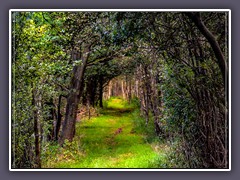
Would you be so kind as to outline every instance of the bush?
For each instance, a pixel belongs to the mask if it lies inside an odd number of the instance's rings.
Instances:
[[[137,109],[132,112],[133,117],[132,120],[134,125],[134,129],[133,130],[140,134],[144,135],[144,138],[146,142],[151,143],[149,142],[159,141],[159,139],[156,135],[155,130],[153,119],[151,116],[150,116],[148,124],[146,124],[146,122],[144,118],[140,116],[140,111],[141,110]]]
[[[52,167],[50,168],[58,167],[59,164],[67,162],[71,162],[74,163],[80,161],[80,158],[85,155],[84,154],[83,150],[80,145],[80,142],[76,139],[75,139],[71,142],[70,142],[67,140],[65,140],[65,142],[63,145],[63,147],[61,147],[56,143],[50,143],[46,145],[43,152],[42,153],[42,167],[45,168]]]
[[[134,96],[131,100],[131,105],[135,108],[140,108],[140,102],[139,98],[135,97]]]

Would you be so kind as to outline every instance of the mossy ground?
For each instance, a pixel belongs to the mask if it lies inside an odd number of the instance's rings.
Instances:
[[[129,104],[121,98],[114,97],[105,102],[105,107],[100,112],[99,116],[82,120],[76,124],[76,135],[72,143],[66,143],[65,148],[56,148],[50,152],[53,152],[50,158],[45,161],[44,166],[48,168],[162,168],[166,167],[167,161],[166,154],[168,150],[167,146],[156,141],[150,143],[146,141],[146,135],[134,129],[134,122],[136,122],[136,117],[134,115],[135,107]],[[54,149],[52,145],[49,149]],[[134,117],[135,121],[133,121]]]

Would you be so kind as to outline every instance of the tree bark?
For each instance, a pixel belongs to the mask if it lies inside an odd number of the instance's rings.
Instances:
[[[129,92],[128,98],[128,102],[131,103],[132,95],[132,89],[131,78],[129,78],[129,82],[128,83],[129,89],[128,94]]]
[[[123,99],[126,99],[125,91],[124,84],[124,80],[121,80],[121,86]]]
[[[64,121],[63,126],[62,132],[59,140],[59,144],[63,146],[64,141],[67,140],[72,141],[73,137],[74,137],[76,120],[77,111],[81,95],[82,95],[82,89],[84,88],[81,88],[83,84],[84,74],[86,68],[87,62],[89,55],[90,49],[90,45],[86,45],[83,52],[82,57],[82,64],[74,67],[72,80],[71,81],[71,91],[68,96],[67,101],[65,117]]]
[[[62,114],[61,113],[61,101],[62,95],[60,95],[58,99],[58,104],[57,115],[57,119],[54,135],[54,140],[57,141],[58,141],[58,137],[61,125]]]
[[[103,107],[103,78],[104,77],[100,76],[99,81],[99,87],[100,85],[99,89],[100,87],[99,92],[99,99],[100,103],[99,101],[100,104],[99,105],[102,109]]]
[[[53,125],[48,128],[47,139],[48,141],[52,141],[54,139],[55,135],[55,130],[56,128],[55,123],[57,120],[57,116],[54,103],[53,98],[52,98],[47,102],[45,102],[45,105],[49,107],[49,119],[47,120],[49,124],[50,121],[51,123]],[[43,130],[42,127],[41,130]],[[41,136],[42,138],[44,137],[42,136]]]
[[[108,88],[108,100],[112,95],[112,79],[109,83]]]

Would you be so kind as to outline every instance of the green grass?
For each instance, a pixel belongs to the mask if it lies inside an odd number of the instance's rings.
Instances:
[[[149,143],[145,140],[147,135],[139,131],[135,131],[134,123],[136,123],[136,113],[134,113],[136,106],[129,104],[121,98],[114,97],[105,102],[104,101],[105,108],[101,110],[99,116],[84,120],[76,124],[76,135],[73,142],[66,144],[65,148],[59,148],[55,151],[51,151],[51,156],[45,158],[44,166],[49,168],[162,168],[166,167],[167,161],[166,153],[169,148],[163,144],[160,144],[155,142]],[[116,133],[120,127],[123,130],[119,133]]]

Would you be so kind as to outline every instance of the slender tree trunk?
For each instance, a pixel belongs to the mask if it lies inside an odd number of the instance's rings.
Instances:
[[[129,87],[129,93],[128,98],[128,102],[131,103],[132,95],[132,88],[131,79],[130,77],[128,85]]]
[[[108,88],[108,100],[112,95],[112,79],[109,83]]]
[[[121,80],[121,86],[123,99],[127,99],[126,98],[124,86],[124,80]]]
[[[49,115],[50,115],[48,120],[49,122],[53,122],[54,123],[50,123],[53,125],[48,128],[47,139],[48,141],[52,141],[53,140],[55,136],[55,132],[56,126],[55,126],[57,119],[57,118],[54,102],[52,98],[51,97],[50,101],[45,103],[45,105],[49,107],[50,108],[49,111]],[[42,127],[41,129],[43,130]],[[43,142],[42,140],[41,142]]]
[[[91,113],[90,102],[90,97],[88,95],[87,100],[87,107],[88,115],[88,119],[92,118],[91,117]]]
[[[134,95],[139,98],[139,93],[138,80],[136,79],[134,86]]]
[[[100,85],[99,89],[100,87],[99,94],[99,98],[100,104],[99,105],[102,109],[103,107],[103,78],[104,77],[100,76],[99,81],[99,87]]]
[[[33,113],[34,121],[34,129],[35,145],[35,167],[37,168],[41,168],[41,164],[40,153],[41,153],[40,148],[40,127],[39,116],[38,107],[37,100],[38,102],[36,95],[37,94],[35,90],[33,90],[32,95],[32,104],[34,107]]]
[[[160,112],[159,108],[161,107],[160,97],[158,95],[159,93],[157,88],[156,81],[154,81],[153,84],[152,91],[153,91],[151,103],[152,103],[152,110],[154,117],[155,131],[158,136],[162,134],[163,134],[161,127],[160,121],[159,120],[160,116]]]
[[[58,99],[58,104],[57,108],[58,106],[57,113],[57,120],[55,129],[54,138],[55,141],[58,141],[58,137],[61,125],[62,114],[61,113],[61,103],[62,95],[60,95]]]
[[[161,135],[163,133],[161,129],[159,120],[160,114],[159,108],[160,104],[158,104],[158,97],[154,95],[153,96],[151,100],[152,111],[154,118],[155,131],[157,136]]]
[[[66,139],[70,141],[72,141],[73,138],[75,133],[75,128],[77,112],[78,107],[83,88],[81,88],[83,84],[84,74],[86,68],[87,62],[89,55],[90,49],[90,45],[87,45],[84,49],[82,57],[82,64],[74,67],[72,80],[71,81],[71,91],[67,99],[66,112],[61,135],[59,140],[59,144],[62,145]]]

